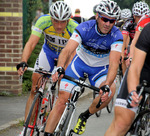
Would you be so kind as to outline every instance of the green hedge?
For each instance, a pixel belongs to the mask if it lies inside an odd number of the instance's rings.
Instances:
[[[37,9],[41,8],[45,15],[46,14],[48,13],[49,5],[49,1],[35,0],[23,0],[23,47],[24,47],[30,36],[31,32],[31,28],[33,19],[34,19],[35,15]],[[38,57],[40,51],[43,44],[44,39],[44,35],[43,34],[39,41],[31,55],[28,61],[28,65],[31,67],[34,67],[35,62],[37,57]],[[31,84],[32,84],[31,80],[32,72],[26,71],[23,77],[23,93],[25,93],[31,90]]]

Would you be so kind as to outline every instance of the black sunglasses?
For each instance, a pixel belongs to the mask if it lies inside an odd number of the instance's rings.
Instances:
[[[104,17],[99,14],[98,14],[102,21],[106,22],[110,21],[108,22],[113,23],[117,20],[115,19],[111,19]]]

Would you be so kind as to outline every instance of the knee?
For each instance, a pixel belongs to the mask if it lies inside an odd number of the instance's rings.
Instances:
[[[54,106],[58,107],[55,109],[60,113],[62,113],[66,105],[67,100],[68,102],[69,94],[67,92],[61,91],[60,90],[58,98],[56,102],[56,105]]]
[[[115,107],[115,117],[113,122],[115,130],[121,134],[125,134],[127,132],[131,125],[135,115],[134,112],[133,112],[128,109],[127,109],[120,107]]]

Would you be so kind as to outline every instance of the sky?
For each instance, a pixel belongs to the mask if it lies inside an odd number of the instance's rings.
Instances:
[[[81,16],[88,19],[89,18],[94,15],[93,12],[93,7],[101,1],[102,0],[63,0],[71,7],[72,13],[74,16],[75,9],[78,8],[79,8],[81,13],[80,14]]]

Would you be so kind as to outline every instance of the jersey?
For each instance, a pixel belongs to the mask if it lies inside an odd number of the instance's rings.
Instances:
[[[137,31],[141,32],[145,26],[149,23],[150,23],[150,15],[145,15],[142,17],[141,18],[138,23],[136,28],[136,32]]]
[[[122,34],[124,34],[129,35],[130,39],[129,45],[130,43],[131,45],[131,41],[133,40],[135,34],[136,24],[137,23],[135,23],[133,18],[131,18],[126,21],[125,22],[122,28]]]
[[[32,30],[32,34],[37,35],[35,36],[41,37],[42,33],[44,34],[45,38],[45,39],[44,43],[43,48],[46,53],[48,53],[52,52],[54,56],[55,54],[58,55],[59,55],[61,51],[65,46],[68,40],[72,34],[77,25],[78,25],[74,20],[70,19],[68,24],[64,31],[60,34],[56,33],[54,28],[52,24],[51,18],[52,17],[48,14],[41,16],[37,21],[35,25],[36,26],[33,26]]]
[[[102,66],[110,64],[109,63],[109,54],[111,50],[122,52],[121,51],[123,41],[123,37],[120,31],[117,27],[113,26],[111,31],[107,34],[100,34],[97,29],[97,25],[96,20],[90,20],[85,22],[84,22],[76,27],[75,31],[71,37],[71,38],[79,43],[79,45],[76,51],[79,57],[88,65],[94,67]]]
[[[146,25],[140,35],[136,45],[135,44],[136,48],[137,48],[147,53],[145,61],[141,74],[141,80],[144,79],[148,81],[149,87],[150,85],[150,77],[149,79],[150,75],[150,37],[149,39],[150,31],[150,23]]]

